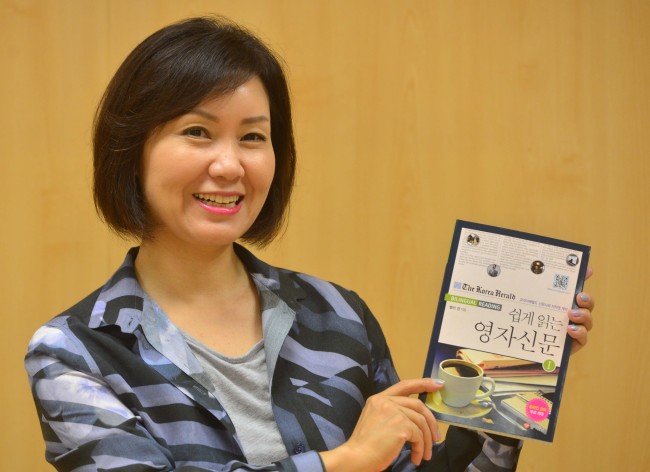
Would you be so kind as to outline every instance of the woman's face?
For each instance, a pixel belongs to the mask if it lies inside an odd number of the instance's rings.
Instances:
[[[233,93],[203,101],[193,110],[165,124],[151,135],[145,144],[141,172],[141,182],[149,213],[154,224],[153,240],[207,246],[219,246],[231,244],[245,233],[257,217],[267,197],[275,171],[275,158],[271,140],[271,128],[269,102],[265,89],[259,78],[255,77],[239,87]]]

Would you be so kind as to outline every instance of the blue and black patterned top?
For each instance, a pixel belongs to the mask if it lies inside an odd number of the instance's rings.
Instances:
[[[239,245],[235,249],[260,290],[266,354],[274,416],[290,457],[261,467],[247,464],[231,420],[217,398],[205,387],[207,379],[202,367],[186,343],[181,332],[143,291],[135,277],[134,262],[138,248],[131,249],[121,267],[103,287],[40,328],[31,340],[25,361],[46,445],[46,459],[60,471],[224,471],[245,470],[318,472],[324,470],[318,452],[336,447],[349,439],[367,398],[399,381],[381,327],[363,301],[354,292],[313,277],[265,264]],[[433,459],[417,468],[411,464],[407,445],[391,468],[395,471],[428,470],[458,470],[491,471],[514,470],[520,446],[509,447],[478,433],[451,427],[445,443],[436,446]]]

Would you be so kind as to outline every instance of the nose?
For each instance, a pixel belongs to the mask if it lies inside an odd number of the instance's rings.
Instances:
[[[224,179],[230,181],[240,179],[244,174],[244,170],[241,159],[241,152],[236,144],[230,143],[219,143],[213,150],[210,160],[208,171],[211,178],[218,179]]]

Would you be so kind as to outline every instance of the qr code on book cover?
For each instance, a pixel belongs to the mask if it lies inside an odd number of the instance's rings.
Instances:
[[[553,288],[557,288],[563,290],[568,290],[569,278],[567,275],[557,274],[555,274],[553,284]]]

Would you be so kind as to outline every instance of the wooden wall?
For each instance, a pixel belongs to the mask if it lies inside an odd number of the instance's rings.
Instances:
[[[36,327],[101,284],[121,260],[128,243],[113,237],[96,218],[90,195],[90,123],[99,96],[119,62],[142,38],[165,24],[189,16],[211,13],[227,15],[259,33],[287,60],[294,98],[299,160],[299,181],[285,237],[261,254],[271,262],[334,280],[361,293],[381,321],[403,378],[421,375],[453,224],[457,217],[592,244],[592,264],[597,271],[587,287],[598,298],[597,324],[588,348],[573,358],[554,445],[526,444],[520,471],[639,470],[650,469],[648,396],[648,307],[650,135],[650,3],[646,0],[411,0],[399,1],[355,0],[214,1],[138,0],[0,0],[0,136],[2,171],[0,252],[4,326],[0,347],[5,364],[0,399],[4,407],[0,441],[0,470],[37,472],[51,470],[43,460],[43,445],[22,362],[27,342]]]

